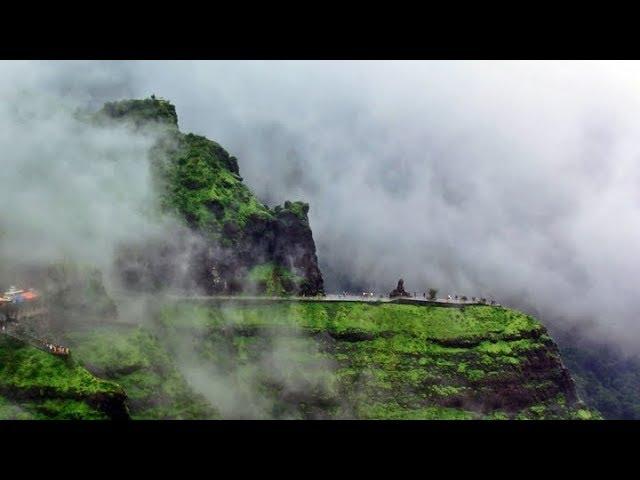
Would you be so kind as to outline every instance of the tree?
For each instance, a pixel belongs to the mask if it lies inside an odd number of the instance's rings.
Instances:
[[[435,300],[438,292],[438,290],[433,288],[430,288],[429,291],[429,299],[431,300]]]

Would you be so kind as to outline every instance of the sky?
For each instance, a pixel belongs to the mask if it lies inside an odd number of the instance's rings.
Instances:
[[[104,101],[156,95],[175,103],[182,131],[207,135],[237,157],[244,180],[269,206],[295,199],[310,202],[310,219],[327,290],[364,289],[387,293],[401,276],[408,290],[421,293],[434,286],[443,294],[491,297],[503,303],[532,308],[544,319],[579,325],[596,335],[636,351],[640,330],[636,317],[640,304],[636,290],[640,259],[640,62],[587,61],[237,61],[166,62],[0,61],[0,140],[4,184],[0,198],[5,206],[2,225],[22,225],[11,238],[27,243],[44,224],[55,248],[98,259],[116,242],[138,234],[149,195],[144,149],[153,138],[129,138],[127,131],[86,131],[69,113],[78,108],[99,108]],[[104,173],[91,159],[106,155],[117,160],[113,169]],[[63,187],[70,178],[74,188]]]

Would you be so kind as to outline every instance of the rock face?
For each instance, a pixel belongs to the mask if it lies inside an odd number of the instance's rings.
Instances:
[[[398,279],[398,283],[396,288],[390,292],[389,296],[390,298],[401,297],[410,297],[411,295],[407,292],[404,289],[404,283],[403,279]]]
[[[267,293],[268,285],[276,285],[275,291],[282,294],[324,295],[324,288],[308,217],[309,205],[302,202],[288,202],[272,209],[261,203],[242,182],[237,160],[216,143],[204,137],[179,132],[175,107],[165,100],[152,99],[108,103],[97,115],[97,121],[127,122],[137,129],[152,128],[160,136],[151,153],[152,170],[162,211],[183,219],[184,227],[155,242],[123,246],[116,260],[125,288],[150,291],[171,287],[187,290],[196,289],[204,293],[236,293],[240,292]],[[270,282],[255,281],[255,268],[263,272],[267,265],[270,269]]]
[[[303,278],[298,288],[299,293],[304,296],[311,296],[324,293],[323,278],[318,266],[315,243],[309,226],[308,215],[309,205],[301,202],[285,202],[284,208],[275,207],[276,223],[273,250],[273,256],[276,263],[283,266]]]

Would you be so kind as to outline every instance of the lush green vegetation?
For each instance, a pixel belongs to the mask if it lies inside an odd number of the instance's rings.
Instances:
[[[261,414],[280,418],[523,418],[598,418],[580,403],[570,405],[560,384],[562,371],[558,354],[544,328],[532,317],[505,308],[481,306],[458,309],[404,305],[339,302],[284,302],[220,306],[187,304],[169,306],[162,311],[161,324],[175,337],[191,335],[189,344],[199,357],[227,373],[235,386],[258,379],[262,385],[261,391],[271,409]],[[542,376],[535,372],[540,360],[554,365]],[[273,357],[278,358],[281,374],[274,377]],[[519,401],[511,404],[504,397],[513,394],[516,389]]]
[[[557,351],[544,329],[534,318],[502,307],[477,306],[460,309],[407,305],[283,300],[258,303],[228,302],[217,304],[183,302],[164,305],[152,327],[113,325],[69,332],[66,340],[73,349],[74,358],[94,374],[108,380],[99,380],[74,361],[66,361],[5,338],[0,346],[0,418],[106,418],[89,399],[94,395],[127,391],[130,415],[137,419],[244,418],[473,419],[599,419],[598,413],[570,400],[570,393],[562,386],[561,365]]]
[[[54,356],[9,338],[2,336],[0,340],[0,392],[4,398],[0,402],[0,418],[106,418],[106,413],[98,410],[94,401],[97,397],[120,397],[125,394],[120,386],[112,382],[96,378],[73,360]]]
[[[108,326],[69,334],[68,339],[74,350],[74,355],[97,375],[110,379],[122,386],[127,392],[131,417],[135,419],[182,419],[217,418],[217,413],[189,388],[185,380],[177,369],[172,358],[155,336],[143,329],[124,326]]]
[[[171,103],[163,99],[150,98],[141,100],[128,100],[113,102],[109,102],[105,104],[100,114],[106,114],[113,119],[124,118],[132,121],[137,125],[153,122],[164,123],[177,126],[177,116],[175,108]]]
[[[148,122],[151,126],[166,125],[151,151],[152,178],[159,195],[158,214],[170,213],[201,233],[227,247],[235,247],[245,262],[248,257],[247,252],[254,252],[256,243],[270,243],[271,247],[262,252],[256,252],[256,258],[249,263],[276,261],[283,264],[282,258],[263,258],[273,252],[273,243],[280,228],[309,228],[307,215],[309,208],[308,204],[301,202],[288,202],[272,210],[257,199],[240,177],[237,159],[231,155],[217,143],[199,135],[181,133],[177,127],[177,118],[174,106],[164,100],[151,98],[108,103],[97,115],[98,119],[109,118],[129,120],[139,126]],[[278,271],[281,281],[268,286],[276,295],[280,290],[291,291],[288,287],[290,274]],[[303,290],[306,284],[300,281],[295,285]],[[237,284],[234,277],[232,283]]]
[[[226,152],[220,145],[203,137],[191,134],[184,135],[180,134],[178,138],[178,144],[165,168],[165,177],[167,184],[167,189],[163,198],[165,208],[174,210],[191,224],[208,230],[212,233],[225,232],[225,236],[232,236],[242,231],[250,219],[266,219],[273,218],[270,210],[260,202],[243,183],[238,173],[237,161]]]
[[[0,389],[17,389],[38,391],[44,389],[51,390],[60,395],[77,396],[87,396],[98,393],[117,393],[121,391],[116,384],[96,378],[85,369],[72,360],[54,356],[3,336],[0,340]]]
[[[492,419],[600,418],[574,399],[556,349],[545,328],[530,316],[503,307],[475,306],[460,309],[409,305],[341,302],[264,302],[260,303],[181,303],[164,306],[154,323],[144,328],[110,325],[81,331],[70,329],[66,340],[73,350],[73,359],[58,358],[0,336],[0,418],[107,418],[104,399],[127,396],[131,417],[140,419],[239,418]],[[260,202],[242,182],[236,160],[217,143],[197,135],[179,132],[175,107],[163,99],[149,99],[107,103],[102,112],[111,118],[129,120],[138,127],[148,125],[162,133],[151,153],[153,176],[160,194],[160,212],[172,212],[195,229],[227,246],[237,247],[240,255],[252,251],[255,239],[272,239],[284,231],[295,240],[308,231],[308,204],[290,201],[272,210]],[[112,318],[115,305],[107,298],[98,275],[63,272],[59,277],[66,282],[55,302],[66,311]],[[281,296],[306,281],[259,254],[247,266],[248,280],[268,295]],[[272,242],[265,251],[279,251],[278,262],[292,249]],[[89,310],[72,302],[76,297],[97,308]]]
[[[640,390],[640,359],[626,355],[605,344],[599,344],[592,341],[588,341],[575,332],[558,332],[557,339],[564,362],[575,380],[579,394],[587,404],[598,410],[607,419],[640,419],[640,398],[638,394]]]
[[[241,181],[237,160],[217,143],[199,135],[180,133],[177,127],[177,114],[173,105],[164,99],[149,98],[141,100],[129,100],[107,103],[97,115],[97,119],[108,118],[128,120],[138,125],[161,124],[170,126],[152,150],[154,177],[162,192],[162,205],[165,210],[173,211],[190,224],[227,239],[242,231],[250,219],[264,219],[273,218],[269,208],[262,204]]]
[[[358,333],[378,335],[393,333],[407,335],[416,341],[431,340],[479,343],[484,340],[498,341],[512,337],[516,340],[527,342],[523,337],[540,335],[546,340],[544,327],[532,317],[513,310],[500,307],[476,306],[462,309],[425,306],[347,302],[302,301],[298,302],[274,302],[267,305],[238,307],[234,305],[217,309],[210,309],[205,306],[196,304],[174,306],[167,309],[164,313],[178,322],[206,317],[211,324],[220,326],[231,323],[244,326],[292,326],[317,331],[327,331],[338,334]],[[179,316],[174,310],[180,309]]]

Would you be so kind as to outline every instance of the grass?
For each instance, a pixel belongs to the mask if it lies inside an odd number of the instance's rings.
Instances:
[[[135,419],[180,419],[215,418],[218,414],[192,391],[176,367],[172,358],[156,337],[142,328],[114,327],[93,328],[90,332],[77,332],[68,335],[69,341],[74,348],[74,355],[91,370],[116,382],[124,388],[128,394],[131,417]]]
[[[361,408],[359,412],[359,417],[363,419],[380,420],[467,420],[477,418],[477,414],[459,409],[434,406],[414,409],[415,408],[404,408],[393,401],[388,403],[380,403]]]
[[[5,398],[0,399],[0,418],[75,419],[103,419],[108,417],[92,405],[92,399],[105,396],[118,397],[124,394],[122,388],[115,383],[97,378],[72,359],[54,356],[9,338],[2,336],[0,340],[0,390]]]
[[[425,340],[445,341],[449,340],[458,341],[462,340],[477,341],[489,340],[495,342],[513,336],[525,336],[542,332],[544,328],[532,317],[508,309],[482,306],[468,307],[463,310],[449,308],[386,304],[381,305],[347,302],[320,302],[307,301],[274,303],[269,305],[234,307],[211,309],[205,306],[192,305],[169,308],[166,312],[175,317],[176,322],[205,317],[210,325],[262,326],[292,326],[312,330],[325,330],[335,333],[352,333],[405,335],[409,342],[416,344]]]
[[[596,419],[600,416],[580,403],[570,405],[556,380],[561,365],[542,326],[532,317],[500,307],[468,307],[463,310],[408,305],[276,301],[259,305],[226,303],[218,306],[184,302],[166,305],[160,311],[153,333],[141,327],[103,326],[67,335],[76,361],[68,362],[6,339],[0,346],[0,388],[34,392],[34,397],[19,401],[0,396],[0,418],[101,418],[105,416],[84,399],[93,393],[127,390],[131,417],[138,419],[256,418],[471,419],[542,419],[553,418]],[[499,392],[503,384],[530,399],[515,409],[482,402]],[[529,363],[542,355],[552,362],[545,370],[527,374]],[[196,386],[208,385],[206,399]],[[108,380],[98,380],[82,366]],[[196,365],[199,374],[185,376]]]
[[[263,369],[260,359],[273,350],[273,337],[288,342],[307,342],[306,347],[297,349],[297,354],[287,359],[287,365],[295,365],[309,372],[305,365],[322,360],[327,365],[323,382],[324,401],[334,407],[322,407],[329,416],[367,418],[492,418],[513,418],[518,415],[523,418],[575,418],[577,410],[552,394],[558,388],[554,375],[561,371],[557,353],[550,349],[545,329],[533,317],[501,307],[478,306],[456,309],[407,305],[371,304],[344,302],[282,302],[214,306],[186,303],[170,305],[162,310],[159,322],[176,336],[191,332],[195,351],[212,363],[227,362],[227,367],[253,369],[255,378],[266,378],[271,374]],[[495,412],[467,411],[461,405],[473,405],[505,382],[514,384],[531,398],[532,410],[504,412],[497,406]],[[557,364],[542,376],[527,375],[527,365],[541,353]],[[267,400],[273,403],[282,402],[277,391],[271,391]],[[306,415],[300,409],[295,415]]]
[[[68,396],[88,396],[100,393],[121,393],[120,388],[116,384],[96,378],[73,360],[57,357],[3,336],[0,340],[0,388],[7,390],[15,389],[37,391],[43,390],[52,391],[55,395]]]

